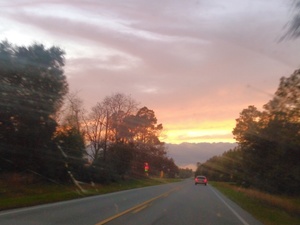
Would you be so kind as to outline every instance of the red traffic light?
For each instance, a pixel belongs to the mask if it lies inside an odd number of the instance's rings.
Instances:
[[[149,166],[147,162],[144,163],[144,168],[145,172],[148,172],[149,168]]]

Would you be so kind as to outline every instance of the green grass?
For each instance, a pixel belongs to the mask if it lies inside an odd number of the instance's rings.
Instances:
[[[32,206],[42,204],[55,202],[79,198],[95,195],[97,195],[119,191],[162,184],[179,181],[179,179],[170,179],[150,178],[148,179],[129,179],[104,185],[97,184],[93,185],[89,184],[81,184],[80,186],[83,188],[84,192],[79,191],[79,189],[74,185],[68,185],[48,184],[42,183],[25,185],[23,184],[17,184],[1,181],[0,182],[0,210],[4,210],[8,209]]]
[[[252,189],[247,189],[239,187],[233,184],[221,182],[210,182],[210,184],[216,188],[247,211],[259,220],[264,224],[269,225],[275,225],[280,224],[291,225],[300,224],[300,197],[291,197],[285,196],[273,195],[256,190]]]
[[[39,184],[37,185],[16,185],[18,186],[1,185],[0,200],[0,210],[15,208],[35,205],[71,199],[81,197],[73,188],[65,186],[44,184]]]

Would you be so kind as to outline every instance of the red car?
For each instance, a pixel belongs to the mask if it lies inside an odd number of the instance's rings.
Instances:
[[[195,179],[195,185],[200,184],[208,185],[207,184],[208,180],[207,179],[205,176],[196,176]]]

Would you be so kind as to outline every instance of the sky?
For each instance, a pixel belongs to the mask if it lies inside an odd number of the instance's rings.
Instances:
[[[285,33],[285,28],[291,17],[291,0],[163,0],[88,0],[84,1],[74,0],[55,0],[51,1],[41,0],[0,0],[0,41],[6,40],[16,45],[30,45],[34,43],[41,43],[48,47],[55,45],[65,50],[66,54],[65,74],[68,80],[70,92],[75,92],[84,101],[84,107],[88,110],[105,97],[117,93],[129,95],[143,106],[153,110],[159,122],[164,125],[163,141],[168,143],[235,142],[232,131],[235,126],[235,119],[239,117],[239,113],[250,105],[254,105],[259,109],[271,99],[279,84],[280,77],[289,75],[300,66],[300,40],[279,40]]]

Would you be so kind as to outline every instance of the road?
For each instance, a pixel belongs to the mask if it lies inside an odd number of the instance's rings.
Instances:
[[[125,191],[80,199],[14,210],[4,211],[0,213],[0,224],[3,225],[52,225],[56,224],[63,225],[67,224],[78,225],[98,225],[105,224],[112,225],[117,224],[144,225],[148,224],[163,225],[169,224],[176,225],[187,225],[191,224],[200,225],[216,225],[220,224],[225,225],[262,225],[256,219],[225,197],[215,189],[209,185],[195,185],[191,179],[180,182]]]

